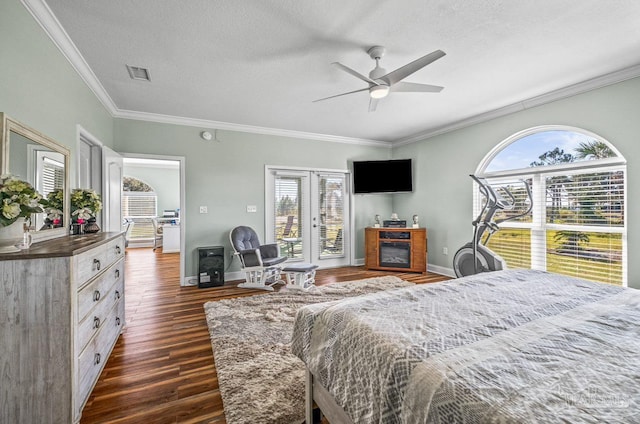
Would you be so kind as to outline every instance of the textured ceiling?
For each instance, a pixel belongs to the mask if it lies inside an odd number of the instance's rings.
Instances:
[[[132,111],[369,140],[393,141],[401,140],[602,75],[640,64],[640,3],[636,0],[490,0],[480,1],[458,0],[278,0],[115,0],[111,1],[45,0],[119,110]],[[365,83],[329,65],[336,60],[366,75],[376,65],[365,52],[372,45],[384,45],[388,51],[381,64],[388,72],[435,50],[442,49],[447,55],[409,77],[405,81],[445,86],[441,93],[392,93],[380,102],[376,112],[369,113],[367,91],[318,103],[312,100],[366,87]],[[130,80],[125,64],[150,68],[151,82]]]

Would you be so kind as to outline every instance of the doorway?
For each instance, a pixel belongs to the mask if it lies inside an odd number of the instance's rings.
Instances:
[[[130,248],[152,248],[158,256],[179,255],[180,273],[180,284],[185,286],[185,229],[184,204],[185,200],[184,189],[184,157],[138,154],[123,154],[122,215],[123,219],[133,224],[128,236],[128,244]]]
[[[350,213],[349,180],[347,171],[332,170],[290,169],[266,167],[266,217],[266,234],[268,241],[278,243],[282,254],[288,256],[289,261],[310,262],[318,265],[322,268],[345,266],[350,264],[350,256],[351,234],[349,222]]]

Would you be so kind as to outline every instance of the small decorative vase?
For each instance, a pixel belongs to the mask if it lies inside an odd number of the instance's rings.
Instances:
[[[20,244],[23,240],[24,234],[24,228],[25,218],[19,217],[13,224],[4,227],[0,227],[0,253],[11,253],[21,251],[16,245]]]
[[[84,228],[84,232],[87,233],[96,233],[100,231],[100,228],[96,222],[96,218],[90,218],[87,224],[85,224]]]
[[[71,232],[72,235],[79,235],[84,234],[84,220],[77,220],[79,221],[75,221],[72,223]]]

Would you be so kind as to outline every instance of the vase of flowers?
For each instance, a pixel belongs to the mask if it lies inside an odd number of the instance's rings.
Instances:
[[[13,176],[9,175],[0,175],[0,252],[4,253],[11,252],[15,252],[21,250],[15,246],[19,244],[23,241],[26,222],[29,221],[32,214],[43,212],[42,205],[42,196],[27,182],[20,180]]]
[[[57,189],[52,191],[48,194],[46,199],[43,200],[44,210],[46,214],[44,228],[57,228],[62,226],[62,218],[64,206],[64,194],[62,189]]]
[[[93,224],[91,227],[92,232],[98,232],[99,228],[95,222],[95,216],[102,210],[102,203],[99,195],[94,190],[88,189],[74,189],[71,194],[71,215],[73,223],[72,230],[73,234],[82,234],[85,230],[85,225],[89,220],[93,218]]]

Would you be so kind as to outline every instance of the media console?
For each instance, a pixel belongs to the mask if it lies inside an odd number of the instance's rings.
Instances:
[[[382,270],[426,273],[427,255],[427,233],[425,228],[379,228],[367,227],[365,231],[365,269],[370,270]]]

